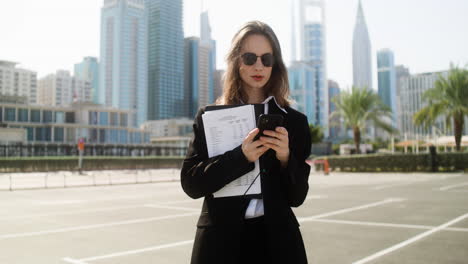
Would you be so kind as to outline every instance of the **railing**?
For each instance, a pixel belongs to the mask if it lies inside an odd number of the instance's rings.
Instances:
[[[0,174],[0,191],[9,191],[29,189],[67,188],[72,187],[101,186],[106,186],[126,184],[137,184],[178,181],[180,178],[180,169],[150,169],[148,170],[121,170],[115,171],[111,170],[99,171],[85,171],[81,172],[75,171],[44,172],[38,173],[4,173]]]

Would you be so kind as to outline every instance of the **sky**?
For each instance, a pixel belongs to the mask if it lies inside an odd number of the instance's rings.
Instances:
[[[37,71],[39,78],[54,72],[59,69],[73,70],[73,64],[80,62],[85,55],[99,57],[100,37],[100,11],[104,0],[0,0],[0,60],[18,61],[19,67]],[[376,51],[387,47],[395,53],[395,64],[402,64],[409,68],[411,73],[417,73],[447,70],[451,62],[463,67],[468,65],[468,0],[361,0],[370,36],[372,51],[373,83],[375,90],[377,85],[376,64]],[[291,58],[291,0],[204,0],[203,4],[198,0],[184,0],[184,36],[199,36],[199,15],[202,10],[208,10],[213,39],[217,40],[217,68],[225,69],[225,56],[229,48],[231,39],[241,25],[250,20],[260,20],[270,25],[278,36],[282,48],[284,59],[288,65]],[[358,0],[325,0],[326,50],[328,78],[337,81],[340,87],[347,89],[352,85],[352,37],[357,10]]]

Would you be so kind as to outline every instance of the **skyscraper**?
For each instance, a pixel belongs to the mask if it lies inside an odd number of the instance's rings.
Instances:
[[[184,39],[182,23],[182,0],[146,0],[146,4],[148,15],[148,101],[148,120],[168,119],[176,117],[182,117],[184,113]]]
[[[101,10],[101,41],[99,77],[100,75],[98,99],[99,103],[122,109],[134,110],[134,116],[129,120],[133,120],[132,126],[136,126],[147,120],[147,20],[144,0],[104,0],[104,5]]]
[[[335,97],[340,95],[340,88],[338,83],[332,80],[328,80],[328,85],[329,112],[330,116],[335,110],[336,112],[336,106],[334,102],[332,101]],[[329,136],[331,139],[335,139],[335,140],[342,136],[341,133],[341,123],[339,119],[334,120],[330,120],[330,123],[331,122],[335,121],[336,124],[330,124],[329,132]]]
[[[388,49],[383,49],[377,52],[378,81],[378,92],[379,96],[384,104],[391,108],[392,112],[392,119],[391,123],[393,127],[397,127],[397,120],[396,87],[396,75],[394,61],[394,55],[392,51]]]
[[[99,67],[98,62],[96,57],[85,57],[82,62],[74,65],[74,74],[75,78],[82,79],[87,79],[91,84],[91,101],[96,104],[100,103],[99,102],[98,97],[99,74]]]
[[[353,35],[353,51],[352,55],[353,63],[353,86],[363,88],[372,89],[372,72],[371,49],[371,45],[368,31],[362,7],[360,0],[359,1],[356,22]]]
[[[298,62],[293,62],[289,71],[291,80],[290,81],[291,88],[296,95],[301,94],[306,97],[297,100],[298,108],[303,110],[308,117],[309,122],[323,127],[325,136],[328,137],[328,94],[326,64],[325,34],[326,30],[325,25],[325,5],[323,0],[300,0],[297,11],[293,5],[292,24],[296,26],[296,17],[298,26],[297,30],[293,28],[293,34],[292,41],[293,45],[292,52],[292,57],[296,59],[296,47],[300,52],[300,58]],[[299,39],[296,43],[296,33]],[[298,16],[294,15],[296,11]]]

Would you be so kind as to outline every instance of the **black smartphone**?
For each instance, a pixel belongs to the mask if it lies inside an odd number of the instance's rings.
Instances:
[[[272,114],[261,114],[258,119],[257,123],[257,127],[258,127],[260,131],[259,132],[254,139],[255,140],[262,136],[267,136],[263,134],[264,129],[265,130],[272,130],[274,131],[276,127],[284,125],[283,124],[283,117],[282,115]]]

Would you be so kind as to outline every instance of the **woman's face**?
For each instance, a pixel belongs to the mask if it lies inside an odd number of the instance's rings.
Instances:
[[[263,89],[263,88],[270,78],[272,70],[272,64],[268,67],[263,64],[261,56],[267,54],[271,54],[264,57],[264,61],[269,59],[273,59],[272,52],[272,48],[267,38],[262,35],[249,35],[243,42],[241,49],[240,67],[239,70],[240,76],[243,82],[243,88],[251,91],[257,89]],[[252,60],[253,54],[257,56],[253,65],[247,65],[246,62],[249,64],[247,59],[246,61],[242,58],[250,55],[252,64],[253,58]],[[270,63],[265,63],[268,65]]]

